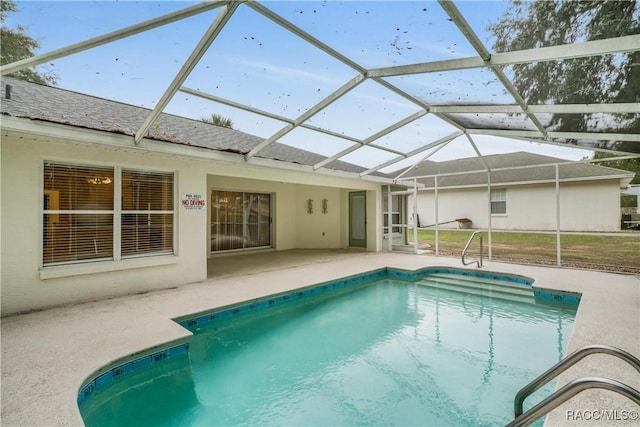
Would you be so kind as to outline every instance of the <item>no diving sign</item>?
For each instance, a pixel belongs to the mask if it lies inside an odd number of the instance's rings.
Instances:
[[[183,208],[191,210],[194,209],[199,210],[204,208],[206,204],[205,200],[201,194],[184,194],[181,200],[181,204]]]

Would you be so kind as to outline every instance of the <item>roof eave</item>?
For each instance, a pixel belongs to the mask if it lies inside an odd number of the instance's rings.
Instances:
[[[246,164],[277,169],[285,171],[293,171],[311,174],[316,174],[381,183],[392,183],[393,179],[370,175],[362,177],[357,173],[321,168],[315,170],[312,166],[272,159],[256,157],[247,160],[244,154],[229,152],[168,141],[144,138],[138,144],[134,144],[133,136],[114,131],[109,131],[78,127],[73,125],[31,118],[3,115],[0,127],[3,135],[9,135],[13,133],[20,135],[32,135],[37,137],[66,142],[94,144],[135,151],[150,152],[240,164]]]

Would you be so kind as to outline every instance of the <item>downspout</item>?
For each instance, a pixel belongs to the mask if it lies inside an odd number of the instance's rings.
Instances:
[[[435,184],[435,248],[436,246],[435,253],[437,255],[439,255],[439,230],[438,221],[439,223],[438,214],[438,177],[437,174],[434,178]]]
[[[393,237],[392,234],[392,217],[391,213],[392,207],[392,201],[391,186],[387,184],[387,226],[388,248],[388,252],[392,252]]]
[[[561,246],[560,223],[560,200],[559,165],[555,163],[555,175],[556,197],[556,222],[557,226],[556,237],[557,266],[560,267],[561,265]]]
[[[417,178],[414,178],[413,181],[414,185],[413,192],[413,236],[414,254],[418,254],[418,216],[417,205],[418,201],[417,199],[418,195],[417,190]]]
[[[488,200],[488,258],[491,262],[492,258],[492,225],[491,202],[491,172],[487,170]]]

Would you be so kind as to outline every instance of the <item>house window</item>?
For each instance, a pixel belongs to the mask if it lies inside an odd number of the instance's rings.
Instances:
[[[118,167],[95,167],[46,162],[44,167],[43,184],[43,265],[49,265],[104,260],[118,260],[125,257],[164,253],[173,253],[173,174],[124,170]]]
[[[507,214],[506,188],[499,188],[497,189],[491,189],[490,192],[491,214]]]
[[[121,250],[122,257],[141,255],[152,253],[171,253],[173,248],[173,174],[141,171],[122,170],[122,179]]]
[[[211,195],[211,252],[272,247],[271,194],[212,190]]]

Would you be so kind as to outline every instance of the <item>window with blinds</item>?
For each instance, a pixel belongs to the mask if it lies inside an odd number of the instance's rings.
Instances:
[[[506,189],[504,188],[500,188],[496,189],[491,189],[490,192],[491,214],[506,214],[507,210]]]
[[[122,203],[121,226],[121,253],[123,257],[141,255],[160,252],[171,253],[173,249],[173,174],[122,170]]]
[[[264,193],[254,193],[212,190],[211,195],[211,252],[267,247],[271,247],[271,195]]]
[[[43,198],[42,241],[43,265],[51,265],[104,260],[117,260],[122,257],[161,253],[173,253],[173,174],[124,170],[114,167],[97,167],[45,162],[43,178]],[[121,195],[121,200],[115,200],[118,191]]]

